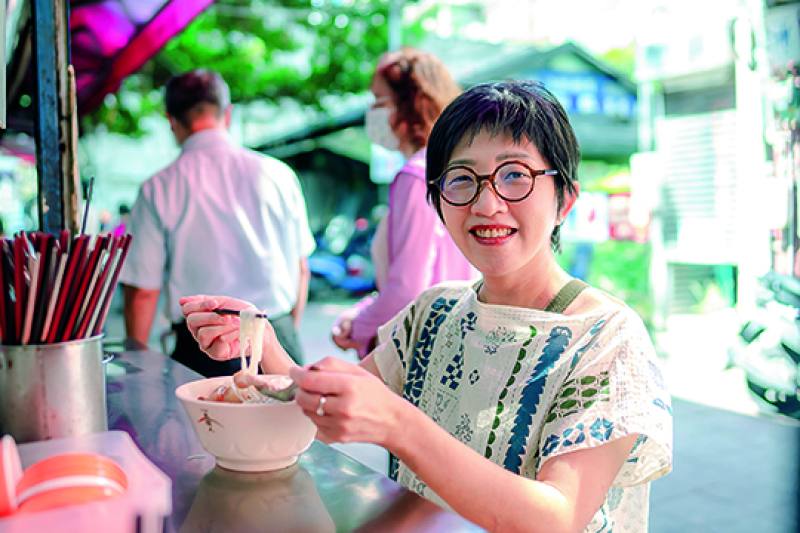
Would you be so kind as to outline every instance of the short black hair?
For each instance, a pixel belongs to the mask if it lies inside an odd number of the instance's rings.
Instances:
[[[196,69],[173,77],[167,82],[165,93],[166,112],[185,126],[189,126],[189,113],[202,104],[209,104],[215,106],[220,117],[224,111],[230,104],[230,94],[228,86],[221,76],[215,71],[204,69]]]
[[[524,138],[533,143],[549,165],[559,172],[554,178],[559,211],[563,204],[565,189],[572,194],[576,194],[577,170],[580,158],[579,146],[566,112],[555,96],[540,83],[533,81],[506,81],[479,84],[467,90],[446,107],[434,125],[429,138],[426,159],[427,196],[442,218],[440,190],[437,181],[446,168],[455,148],[466,138],[470,144],[480,132],[484,131],[493,136],[505,134],[510,136],[516,144]],[[556,251],[560,249],[560,226],[556,226],[551,236],[551,246]]]

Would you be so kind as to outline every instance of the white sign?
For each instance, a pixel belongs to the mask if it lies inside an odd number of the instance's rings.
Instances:
[[[603,192],[582,192],[568,216],[562,228],[562,234],[565,241],[576,242],[603,242],[609,240],[609,212],[608,195]]]
[[[782,78],[786,73],[790,61],[800,62],[800,4],[795,4],[771,7],[766,9],[765,23],[767,47],[771,73]]]

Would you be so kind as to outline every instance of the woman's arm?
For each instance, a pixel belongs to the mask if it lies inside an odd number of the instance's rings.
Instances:
[[[371,442],[387,448],[406,464],[424,482],[462,516],[491,531],[569,532],[582,530],[602,504],[613,481],[632,448],[636,435],[627,436],[603,445],[554,457],[545,463],[535,481],[510,472],[488,460],[452,436],[416,407],[388,389],[377,376],[377,365],[368,357],[357,367],[336,359],[328,358],[314,365],[311,370],[294,369],[290,374],[301,387],[296,400],[318,426],[321,439],[336,442]],[[323,393],[326,397],[324,417],[315,413]]]
[[[611,485],[633,446],[637,435],[631,435],[594,448],[581,450],[554,457],[544,464],[535,481],[513,473],[490,461],[453,437],[418,409],[408,404],[401,408],[402,414],[397,416],[404,431],[393,433],[393,440],[385,445],[424,482],[457,512],[466,518],[491,531],[574,532],[582,531],[602,504]]]

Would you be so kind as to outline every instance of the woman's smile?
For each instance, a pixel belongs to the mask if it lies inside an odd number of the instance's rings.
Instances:
[[[472,226],[468,231],[479,245],[496,246],[504,244],[514,237],[518,230],[510,226],[499,224],[482,224]]]

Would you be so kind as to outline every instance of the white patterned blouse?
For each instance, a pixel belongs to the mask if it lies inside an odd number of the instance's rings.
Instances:
[[[586,531],[623,533],[647,531],[649,482],[669,472],[672,464],[672,423],[671,404],[651,340],[640,318],[630,308],[620,305],[585,314],[567,315],[526,308],[486,304],[478,301],[472,282],[448,282],[427,290],[379,330],[379,342],[373,357],[387,386],[418,407],[459,440],[502,467],[533,480],[546,460],[572,451],[594,447],[631,434],[641,435]],[[406,487],[444,506],[444,502],[400,461],[391,456],[390,475]]]

